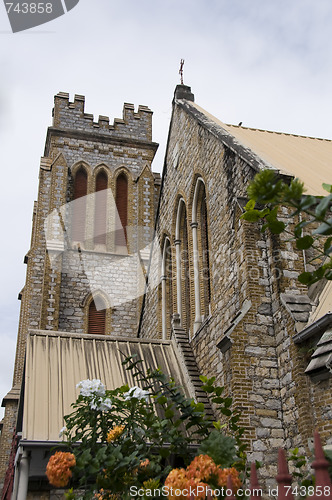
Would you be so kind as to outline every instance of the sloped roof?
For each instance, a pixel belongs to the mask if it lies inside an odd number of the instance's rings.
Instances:
[[[176,348],[172,341],[168,341],[107,336],[93,336],[35,330],[30,332],[27,339],[25,383],[23,410],[23,439],[30,441],[59,441],[59,431],[64,425],[63,416],[70,413],[71,409],[70,405],[75,402],[79,392],[75,385],[80,381],[86,379],[100,379],[108,390],[126,384],[130,386],[139,385],[133,378],[130,371],[125,370],[122,364],[125,356],[136,354],[143,360],[143,366],[154,369],[160,367],[164,373],[173,377],[177,384],[185,386],[186,376],[177,357]]]
[[[191,107],[203,115],[208,120],[221,128],[230,134],[238,145],[250,150],[265,163],[265,167],[274,168],[287,175],[297,177],[304,182],[308,194],[318,195],[322,195],[326,194],[322,187],[322,183],[332,183],[332,141],[330,140],[288,134],[225,124],[215,117],[193,102],[185,101],[187,109]]]
[[[313,323],[326,314],[332,312],[332,281],[327,280],[322,290],[319,295],[318,299],[319,301],[317,307],[313,309],[308,322],[309,324]]]
[[[332,361],[332,330],[328,329],[323,335],[317,344],[316,348],[312,356],[309,364],[305,371],[308,374],[319,379],[325,378],[330,375],[330,368]]]

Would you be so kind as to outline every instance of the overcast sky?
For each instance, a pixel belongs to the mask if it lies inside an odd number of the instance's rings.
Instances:
[[[33,202],[37,196],[39,161],[43,153],[47,126],[51,125],[52,97],[59,91],[69,92],[72,100],[74,93],[86,95],[85,111],[98,116],[122,117],[123,102],[148,105],[153,111],[154,140],[160,143],[153,170],[161,172],[174,89],[179,80],[179,59],[185,58],[184,83],[191,86],[197,103],[224,122],[265,129],[332,139],[331,102],[332,60],[332,1],[326,0],[80,0],[79,4],[67,14],[43,26],[12,35],[4,6],[0,4],[0,126],[2,190],[1,201],[2,222],[0,328],[1,341],[0,358],[0,399],[8,392],[11,386],[19,311],[18,293],[24,285],[26,269],[22,259],[29,248]]]

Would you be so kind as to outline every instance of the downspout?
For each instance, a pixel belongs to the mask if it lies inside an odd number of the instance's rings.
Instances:
[[[14,490],[13,493],[12,500],[26,500],[28,491],[29,473],[29,463],[30,459],[29,452],[23,449],[23,451],[20,451],[20,457],[17,464],[17,468],[15,476],[18,472],[18,478],[15,486],[14,486],[15,491],[17,489],[17,494]]]

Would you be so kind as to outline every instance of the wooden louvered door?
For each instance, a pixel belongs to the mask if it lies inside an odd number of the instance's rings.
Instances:
[[[116,222],[115,245],[120,246],[126,246],[127,242],[127,234],[128,212],[128,182],[126,176],[122,174],[120,174],[117,179],[116,186],[116,204],[118,215],[117,213]]]
[[[74,195],[72,219],[72,226],[71,231],[72,237],[72,241],[79,242],[83,242],[85,238],[86,205],[87,185],[87,176],[86,171],[81,167],[76,174],[74,181]]]
[[[101,335],[105,334],[106,311],[107,310],[103,309],[97,310],[94,300],[90,304],[89,308],[88,329],[88,333],[91,334]]]
[[[106,245],[107,221],[107,177],[106,172],[102,171],[98,173],[96,180],[95,206],[94,225],[94,244],[102,244]]]

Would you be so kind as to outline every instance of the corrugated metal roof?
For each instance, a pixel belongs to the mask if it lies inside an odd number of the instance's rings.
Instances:
[[[250,149],[265,162],[268,166],[276,168],[282,173],[294,176],[303,181],[308,194],[318,195],[322,195],[326,194],[322,187],[322,183],[332,183],[332,142],[331,140],[308,137],[268,131],[240,126],[230,125],[225,124],[212,115],[207,112],[195,103],[189,103],[194,107],[212,121],[221,127],[234,137],[239,144]]]
[[[164,373],[172,376],[178,384],[184,385],[186,378],[182,370],[172,341],[166,341],[105,336],[93,336],[35,330],[29,333],[27,340],[25,386],[23,413],[23,439],[34,441],[59,441],[59,431],[64,425],[63,416],[70,413],[72,403],[76,401],[79,391],[75,385],[80,381],[86,379],[100,379],[107,389],[113,389],[124,384],[131,386],[138,385],[132,377],[131,372],[124,369],[122,362],[124,358],[121,353],[126,356],[136,354],[143,360],[143,366],[154,369],[160,367]]]
[[[313,323],[326,314],[332,311],[332,281],[328,280],[325,285],[319,296],[319,302],[316,308],[312,312],[309,318],[308,324]]]

